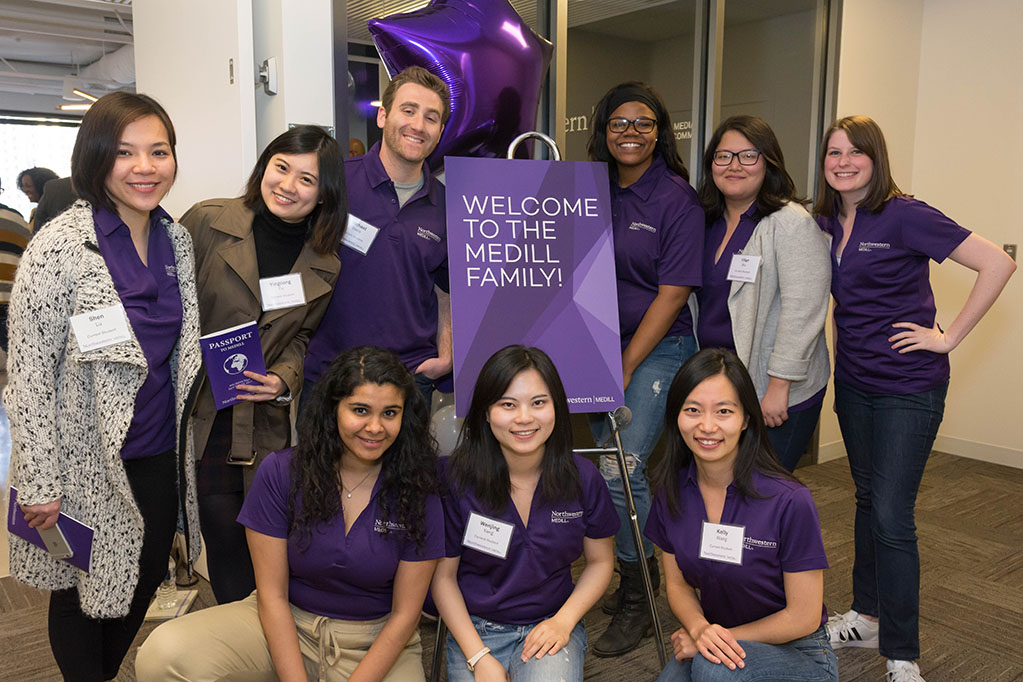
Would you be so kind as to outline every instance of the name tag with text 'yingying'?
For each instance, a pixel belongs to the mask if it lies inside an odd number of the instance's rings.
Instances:
[[[300,273],[293,273],[276,277],[260,278],[259,283],[263,311],[269,311],[286,308],[302,306],[306,303],[302,281]]]

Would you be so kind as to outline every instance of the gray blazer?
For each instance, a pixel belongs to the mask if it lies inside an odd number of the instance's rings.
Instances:
[[[831,274],[830,241],[803,207],[794,203],[790,203],[760,221],[743,251],[745,255],[761,256],[756,282],[732,282],[728,303],[736,352],[751,373],[760,399],[765,395],[770,376],[790,380],[789,406],[805,401],[826,386],[830,375],[830,365],[824,330],[829,303]],[[698,320],[695,294],[689,298],[696,324]]]

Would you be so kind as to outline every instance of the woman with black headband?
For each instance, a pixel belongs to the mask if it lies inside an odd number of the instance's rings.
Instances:
[[[668,111],[658,93],[645,83],[629,82],[614,86],[595,107],[588,149],[590,159],[609,164],[618,299],[626,405],[632,410],[633,420],[621,440],[629,460],[629,476],[641,527],[645,524],[651,503],[645,463],[661,434],[667,391],[677,370],[696,350],[692,319],[686,304],[692,287],[701,285],[704,213],[677,150]],[[615,540],[621,578],[619,590],[604,602],[603,610],[615,615],[608,629],[593,646],[597,656],[616,656],[634,649],[652,625],[645,603],[641,570],[649,570],[656,589],[660,581],[652,544],[644,540],[644,557],[638,557],[627,518],[622,483],[616,463],[608,458],[600,466],[622,523]],[[592,426],[599,443],[609,439],[607,420],[593,420]]]

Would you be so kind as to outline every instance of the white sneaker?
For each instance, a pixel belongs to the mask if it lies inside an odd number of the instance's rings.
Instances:
[[[853,609],[844,614],[840,614],[830,617],[826,625],[830,640],[833,649],[848,647],[877,648],[879,624],[864,617]]]
[[[894,660],[888,660],[887,665],[886,682],[926,682],[920,674],[918,665],[914,661]]]

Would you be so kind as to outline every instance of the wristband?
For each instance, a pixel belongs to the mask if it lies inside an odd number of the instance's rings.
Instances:
[[[466,662],[467,667],[470,672],[474,672],[475,667],[482,658],[492,651],[489,647],[484,646],[482,649],[469,659]]]

